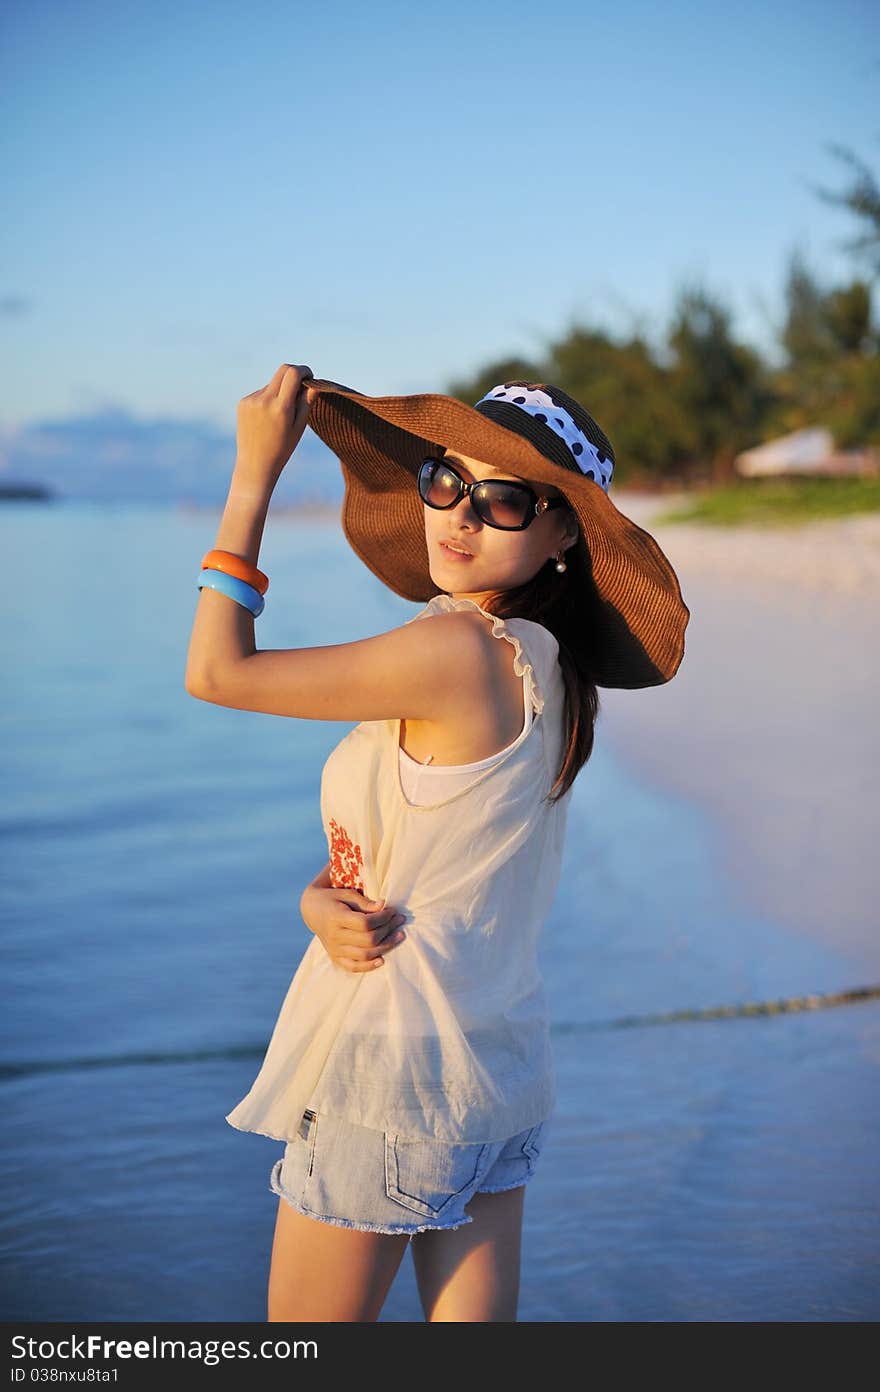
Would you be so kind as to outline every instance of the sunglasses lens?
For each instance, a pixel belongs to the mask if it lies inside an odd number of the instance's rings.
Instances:
[[[530,509],[530,499],[522,491],[501,481],[489,481],[478,488],[473,495],[475,507],[484,521],[498,528],[505,529],[515,529],[521,527]]]
[[[435,508],[444,509],[453,505],[460,493],[460,481],[457,475],[441,462],[434,460],[425,460],[419,473],[419,491],[423,501]]]

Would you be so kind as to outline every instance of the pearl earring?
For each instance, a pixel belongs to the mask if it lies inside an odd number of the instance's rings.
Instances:
[[[557,553],[557,560],[555,568],[557,572],[561,573],[566,571],[567,567],[564,558],[563,560],[564,552],[562,549]]]

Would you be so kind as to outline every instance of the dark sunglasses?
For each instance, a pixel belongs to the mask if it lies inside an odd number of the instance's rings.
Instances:
[[[421,499],[430,507],[441,510],[454,508],[464,496],[468,496],[477,515],[486,525],[503,530],[523,530],[546,510],[568,506],[564,498],[540,496],[525,483],[495,479],[466,482],[450,464],[441,459],[426,458],[420,467],[418,478],[418,486]]]

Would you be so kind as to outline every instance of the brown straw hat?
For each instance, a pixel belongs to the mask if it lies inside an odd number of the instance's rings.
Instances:
[[[508,382],[494,387],[473,406],[442,394],[371,397],[327,379],[309,378],[311,402],[308,424],[341,461],[345,484],[341,523],[348,542],[367,567],[397,595],[424,603],[440,592],[430,575],[422,499],[416,482],[423,461],[452,449],[538,484],[549,484],[561,491],[577,518],[581,535],[568,555],[575,561],[558,583],[585,585],[583,641],[597,686],[631,689],[663,684],[674,676],[684,655],[684,633],[689,617],[675,572],[654,538],[617,509],[607,493],[614,469],[614,449],[596,422],[576,400],[557,388],[543,383]]]

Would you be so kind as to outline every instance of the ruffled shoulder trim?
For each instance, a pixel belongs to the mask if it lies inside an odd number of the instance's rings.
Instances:
[[[476,610],[492,621],[492,636],[509,641],[515,649],[514,671],[526,681],[533,710],[540,714],[544,705],[544,698],[533,667],[524,652],[521,640],[509,625],[518,623],[516,619],[507,620],[491,613],[473,600],[464,598],[456,599],[446,594],[438,594],[432,598],[422,610],[406,622],[411,622],[436,613],[470,609]]]

